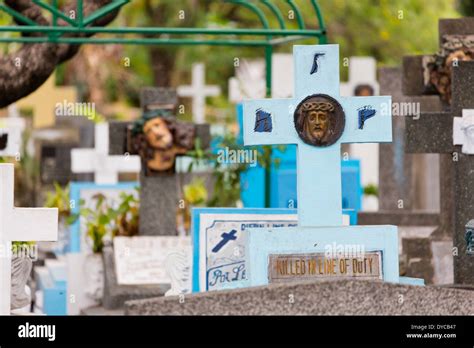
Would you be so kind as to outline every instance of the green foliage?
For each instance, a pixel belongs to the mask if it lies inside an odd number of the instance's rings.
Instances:
[[[120,195],[120,201],[117,209],[111,211],[111,216],[114,221],[114,226],[112,232],[113,237],[120,236],[133,236],[138,234],[139,222],[139,207],[140,201],[136,198],[138,194],[136,195],[129,193],[122,192]],[[138,186],[135,190],[139,191]]]
[[[342,57],[366,55],[374,56],[380,65],[399,65],[403,55],[435,52],[438,48],[437,23],[440,18],[451,18],[460,16],[456,8],[466,15],[474,13],[473,0],[357,0],[318,0],[326,24],[330,42],[340,44]],[[208,83],[221,85],[223,96],[209,99],[209,106],[227,109],[231,107],[227,99],[228,78],[234,74],[234,58],[263,58],[265,49],[257,47],[195,46],[146,46],[124,45],[119,58],[109,60],[104,72],[97,76],[98,84],[104,90],[107,101],[123,101],[133,106],[138,106],[138,88],[149,85],[172,86],[190,82],[192,62],[203,61],[208,66],[206,77]],[[262,24],[256,15],[247,8],[223,1],[195,0],[170,1],[136,0],[123,7],[118,18],[110,25],[117,27],[152,27],[237,28],[261,28]],[[315,28],[318,24],[310,0],[294,0],[302,12],[306,28]],[[280,10],[289,29],[297,28],[297,20],[288,13],[291,9],[286,1],[273,1]],[[279,28],[278,21],[267,7],[255,0],[266,16],[271,28]],[[276,52],[291,52],[293,42],[274,47]],[[0,12],[0,26],[13,23],[10,16]],[[20,44],[1,44],[5,53],[16,51]],[[58,80],[65,80],[61,75],[75,70],[62,67],[58,73]],[[315,44],[317,39],[308,39],[297,43]],[[131,64],[124,69],[123,61],[126,56]],[[341,71],[346,77],[348,69],[343,64]],[[191,39],[197,36],[179,36]],[[184,118],[190,118],[189,111]],[[244,35],[241,39],[251,39]],[[76,64],[72,60],[68,65]],[[184,100],[185,104],[189,104],[189,100]]]
[[[335,0],[337,1],[320,1],[323,16],[328,27],[329,41],[340,44],[341,56],[346,57],[357,55],[367,55],[372,56],[381,64],[401,65],[402,56],[410,54],[427,54],[436,52],[438,48],[438,19],[443,18],[452,18],[460,16],[455,9],[456,0],[433,0],[429,1],[407,0],[370,0],[348,1]]]
[[[21,254],[24,249],[25,251],[25,248],[28,248],[36,244],[36,242],[31,242],[17,241],[13,241],[11,245],[11,249],[13,254]]]
[[[54,192],[47,192],[45,207],[50,208],[58,208],[58,212],[60,217],[66,218],[66,220],[69,224],[73,222],[73,220],[68,220],[71,215],[71,209],[69,199],[70,188],[69,185],[65,186],[64,189],[56,182],[54,182]]]
[[[460,16],[456,11],[456,0],[434,0],[430,1],[412,0],[360,0],[356,1],[342,0],[319,0],[319,4],[328,30],[329,42],[340,44],[341,57],[368,55],[375,57],[379,65],[400,65],[403,56],[409,54],[433,53],[438,49],[437,23],[440,18],[451,18]],[[222,96],[208,99],[209,108],[216,107],[225,111],[232,107],[226,97],[228,90],[228,78],[234,75],[234,58],[264,58],[264,49],[255,47],[193,46],[141,46],[139,50],[134,46],[125,46],[125,55],[130,58],[131,65],[128,69],[136,78],[126,80],[122,87],[127,91],[118,95],[124,96],[133,105],[139,105],[136,94],[131,93],[137,86],[152,85],[174,85],[190,83],[192,62],[203,61],[207,65],[206,83],[220,85],[223,92]],[[247,8],[220,1],[194,0],[166,1],[137,0],[123,7],[118,21],[114,25],[129,26],[185,27],[218,28],[262,28],[259,18]],[[294,0],[302,12],[306,28],[316,28],[317,21],[310,0]],[[297,28],[297,20],[289,18],[290,6],[284,1],[271,1],[281,10],[288,28]],[[278,22],[269,9],[259,4],[268,19],[271,28],[278,28]],[[291,52],[293,42],[275,47],[275,52]],[[460,9],[466,13],[473,0],[461,0]],[[316,44],[316,39],[308,39],[297,43]],[[190,119],[190,107],[186,107],[187,114],[182,115],[183,119]],[[341,71],[343,76],[347,76],[348,70],[343,64]],[[182,101],[187,105],[191,102],[186,99]],[[180,11],[184,11],[184,18],[180,17]],[[162,75],[169,75],[169,78],[162,79]],[[156,62],[160,63],[164,67],[157,67]],[[162,59],[156,60],[159,55]]]
[[[249,164],[245,163],[232,163],[230,164],[219,161],[216,154],[211,154],[209,159],[213,165],[213,175],[215,182],[213,195],[207,203],[207,206],[214,207],[236,207],[240,199],[240,177],[241,173],[247,170]],[[227,133],[221,140],[218,148],[224,149],[235,150],[243,149],[243,147],[237,144],[236,138],[232,133]]]
[[[196,165],[204,163],[211,163],[213,167],[213,177],[215,181],[213,194],[206,205],[212,207],[236,207],[240,201],[240,194],[241,190],[240,183],[240,175],[248,169],[251,163],[226,163],[219,160],[219,154],[214,154],[207,150],[201,149],[201,143],[198,139],[195,144],[196,149],[187,153],[187,156],[192,157],[192,161],[187,170],[191,171]],[[222,150],[226,149],[229,153],[233,151],[237,152],[242,150],[249,151],[256,151],[258,164],[267,170],[272,166],[279,166],[279,160],[272,161],[272,154],[273,148],[283,152],[286,150],[286,146],[243,146],[238,144],[236,136],[231,133],[226,133],[221,139],[217,147]]]
[[[378,191],[378,187],[377,186],[373,184],[370,184],[364,187],[364,194],[369,196],[372,195],[377,197],[379,193]]]
[[[86,231],[87,236],[92,243],[92,251],[95,253],[99,253],[103,250],[105,238],[113,229],[112,223],[115,216],[114,212],[108,205],[105,196],[101,194],[93,196],[96,202],[94,209],[84,207],[84,201],[81,200],[80,216],[85,219]]]
[[[193,159],[192,160],[189,165],[188,168],[188,172],[192,172],[193,168],[196,166],[207,163],[208,161],[213,159],[213,155],[212,154],[209,150],[205,149],[203,149],[201,144],[201,140],[198,136],[195,140],[194,149],[190,151],[189,151],[185,154]]]
[[[119,91],[118,81],[111,76],[108,76],[105,81],[105,90],[107,97],[108,100],[112,102],[116,102],[118,100],[119,96]]]
[[[117,207],[113,208],[108,204],[105,196],[101,194],[94,195],[95,205],[93,208],[85,207],[85,203],[82,199],[80,202],[80,210],[79,214],[74,216],[75,219],[81,217],[85,219],[86,233],[92,244],[92,249],[94,253],[102,252],[106,238],[112,238],[118,236],[133,236],[138,234],[139,220],[139,201],[134,194],[122,192],[119,197],[119,201],[115,202]],[[136,188],[137,192],[140,189]]]
[[[459,0],[458,7],[461,14],[465,16],[474,16],[474,1],[472,0]]]
[[[199,177],[194,177],[190,184],[184,186],[183,190],[184,192],[184,198],[186,202],[193,206],[198,206],[203,205],[207,202],[208,194],[205,184],[204,179]]]

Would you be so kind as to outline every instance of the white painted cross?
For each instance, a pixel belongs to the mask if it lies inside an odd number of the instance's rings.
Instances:
[[[352,96],[356,95],[355,91],[357,87],[365,85],[370,86],[373,90],[373,95],[379,95],[379,85],[376,76],[376,62],[374,58],[370,57],[349,57],[349,78],[347,82],[340,84],[340,92],[341,96]]]
[[[18,208],[14,207],[14,164],[0,164],[0,183],[1,187],[0,200],[0,244],[2,248],[0,258],[0,315],[10,315],[11,268],[11,241],[56,241],[58,236],[58,210],[55,208]]]
[[[244,144],[250,145],[297,144],[297,183],[299,226],[341,226],[343,222],[341,195],[341,172],[340,149],[341,143],[388,142],[392,141],[391,97],[340,97],[339,92],[339,46],[335,45],[304,46],[296,45],[294,49],[295,89],[294,98],[286,99],[267,99],[246,101],[243,108],[244,116]],[[310,144],[300,136],[296,128],[296,123],[302,120],[311,137],[324,132],[324,137],[331,135],[333,142],[322,145]],[[268,123],[263,127],[257,121],[264,117]],[[319,125],[322,116],[327,125]],[[343,117],[331,115],[339,112]]]
[[[239,103],[248,98],[264,98],[266,93],[265,76],[265,65],[264,61],[260,59],[256,60],[252,60],[242,59],[235,71],[236,76],[230,78],[228,83],[229,95],[229,100],[234,103]]]
[[[464,154],[473,155],[474,153],[474,109],[462,109],[462,117],[453,117],[453,145],[462,145],[462,151]]]
[[[180,86],[177,88],[177,92],[180,97],[191,97],[192,99],[193,119],[194,123],[199,124],[205,123],[205,105],[206,97],[211,96],[218,96],[221,92],[220,87],[216,85],[205,85],[205,67],[203,63],[193,64],[192,71],[192,85]]]
[[[109,155],[109,127],[108,123],[99,123],[95,125],[95,149],[71,149],[71,167],[73,173],[95,173],[95,184],[116,184],[118,181],[118,175],[120,172],[127,173],[136,173],[140,171],[141,166],[140,157],[135,155]]]
[[[263,59],[250,60],[242,59],[236,69],[236,76],[229,78],[229,100],[234,103],[240,103],[246,99],[258,99],[265,98],[266,92],[265,63]],[[294,74],[292,61],[293,57],[292,54],[284,53],[276,53],[272,55],[272,98],[287,98],[293,95],[294,85]]]

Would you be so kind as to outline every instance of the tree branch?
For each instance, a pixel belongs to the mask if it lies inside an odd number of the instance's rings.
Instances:
[[[36,44],[25,44],[16,52],[0,58],[0,108],[5,107],[14,102],[30,94],[43,84],[55,70],[56,66],[70,59],[79,51],[80,45],[43,43]],[[41,25],[50,25],[49,20],[43,16],[41,9],[30,0],[5,0],[5,4],[30,19]],[[112,2],[112,0],[86,0],[84,4],[84,18],[102,7]],[[118,9],[98,19],[91,24],[93,26],[106,26],[116,18],[119,12]],[[74,2],[63,8],[63,12],[68,13],[72,10],[76,10],[78,3]],[[93,34],[87,34],[73,35],[65,35],[65,37],[88,37]],[[30,33],[23,36],[39,36],[44,35],[39,33]],[[69,24],[61,20],[58,20],[58,25],[65,26]],[[16,20],[15,21],[19,26],[24,24]]]

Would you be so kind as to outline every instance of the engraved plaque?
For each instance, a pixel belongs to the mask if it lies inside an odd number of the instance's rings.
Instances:
[[[325,252],[302,254],[269,254],[268,273],[269,283],[277,283],[306,280],[327,279],[345,279],[349,278],[383,280],[382,261],[382,251],[374,251],[365,253],[348,256],[342,255],[328,256]]]

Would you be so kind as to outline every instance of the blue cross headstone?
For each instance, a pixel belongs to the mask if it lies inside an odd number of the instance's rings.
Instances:
[[[295,144],[298,148],[297,163],[298,211],[300,226],[338,226],[342,225],[341,172],[340,143],[363,143],[390,142],[392,138],[391,111],[391,96],[363,97],[340,97],[339,92],[339,45],[325,45],[307,46],[295,45],[294,49],[295,89],[294,98],[282,99],[249,100],[244,103],[244,144],[249,145]],[[263,114],[270,115],[271,120],[267,120],[272,126],[263,131],[255,126]]]
[[[247,248],[248,252],[249,282],[240,286],[255,286],[275,282],[297,279],[335,277],[355,277],[369,279],[381,279],[394,282],[399,282],[397,228],[393,226],[342,226],[341,175],[341,143],[388,142],[392,141],[391,96],[365,97],[340,97],[339,92],[339,45],[319,45],[315,46],[294,46],[295,98],[255,100],[246,101],[243,106],[244,122],[244,145],[297,144],[297,176],[298,228],[260,229],[248,229]],[[349,258],[344,256],[327,256],[328,249],[335,250],[349,245],[360,248],[361,252]],[[254,126],[264,112],[272,127],[266,131],[258,131]]]

